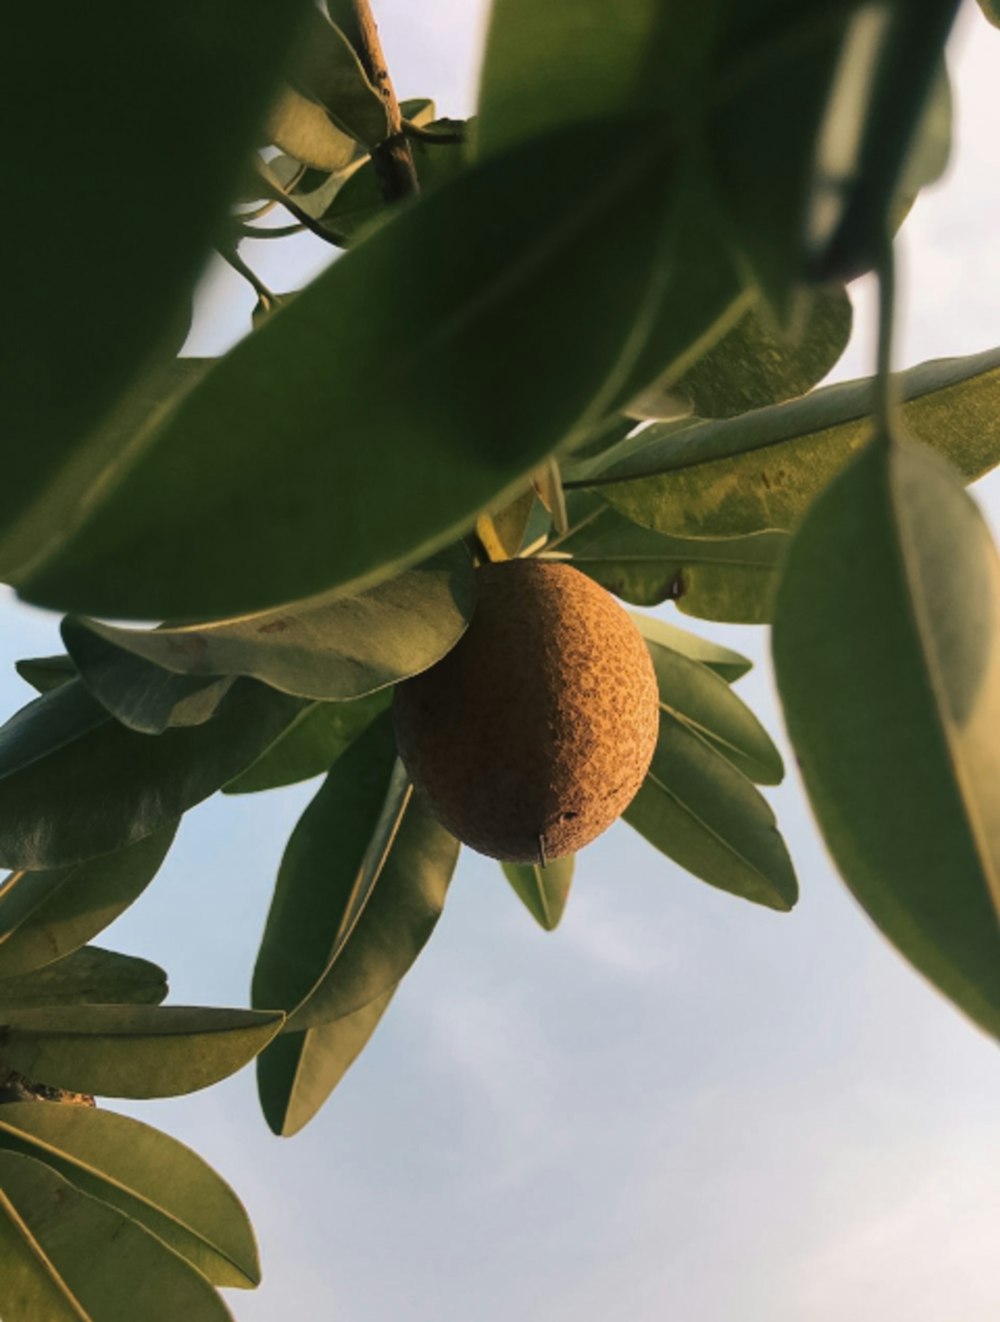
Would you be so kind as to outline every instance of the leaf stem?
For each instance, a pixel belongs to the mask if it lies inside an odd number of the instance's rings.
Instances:
[[[874,413],[877,437],[884,443],[891,441],[895,431],[895,418],[898,401],[898,384],[892,372],[892,362],[896,299],[896,271],[892,236],[887,232],[882,241],[877,268],[879,294]]]
[[[218,253],[230,266],[234,270],[248,282],[257,294],[262,303],[269,306],[276,305],[276,296],[252,269],[241,258],[235,246],[229,246],[221,244],[217,246]]]

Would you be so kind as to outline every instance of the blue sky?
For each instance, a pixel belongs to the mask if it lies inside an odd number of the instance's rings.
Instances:
[[[626,1316],[633,1322],[994,1322],[1000,1314],[1000,1183],[1000,1070],[991,1044],[893,954],[832,873],[794,773],[771,797],[799,871],[803,899],[787,917],[749,905],[692,880],[619,823],[581,856],[566,919],[554,936],[537,930],[489,861],[464,851],[444,919],[367,1050],[313,1125],[289,1141],[271,1137],[257,1111],[252,1070],[192,1098],[121,1107],[189,1142],[231,1180],[248,1205],[261,1239],[266,1281],[255,1295],[230,1295],[238,1322],[262,1322],[291,1314],[352,1322],[600,1322]],[[283,843],[316,784],[261,796],[212,801],[190,814],[159,878],[102,942],[164,963],[176,1003],[245,1004],[254,955]],[[904,307],[897,365],[991,347],[998,341],[1000,175],[996,147],[1000,36],[967,11],[952,56],[958,109],[956,158],[947,181],[919,202],[903,233]],[[400,95],[434,94],[444,114],[471,109],[482,4],[382,0],[375,8]],[[31,696],[12,671],[13,659],[57,648],[57,620],[0,600],[0,709],[8,714]],[[225,269],[207,276],[192,352],[219,351],[238,333],[253,301]],[[739,691],[779,735],[764,631],[694,625],[758,661]],[[274,289],[292,288],[321,258],[311,244],[292,242],[245,254]],[[862,325],[836,376],[869,371],[871,289],[854,290]],[[1000,524],[1000,481],[991,477],[976,489],[996,527]]]

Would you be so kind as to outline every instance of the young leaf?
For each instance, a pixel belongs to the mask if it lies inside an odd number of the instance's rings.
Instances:
[[[302,1129],[316,1114],[366,1045],[385,1012],[396,989],[391,989],[360,1009],[335,1021],[302,1031],[281,1033],[256,1059],[258,1090],[263,1114],[273,1133],[288,1137]]]
[[[158,734],[159,695],[170,682],[204,684],[213,676],[250,676],[284,692],[321,701],[354,699],[389,686],[434,664],[455,644],[467,626],[475,604],[476,583],[471,558],[463,545],[455,545],[408,571],[356,596],[290,606],[237,620],[197,626],[138,631],[87,620],[65,620],[63,638],[86,683],[119,720],[139,730]],[[145,687],[134,663],[149,662],[150,684]]]
[[[77,680],[40,697],[0,728],[0,860],[7,866],[33,870],[59,868],[128,846],[164,827],[252,763],[287,727],[302,707],[302,700],[288,697],[250,679],[236,683],[212,720],[201,726],[172,730],[156,738],[135,733],[113,721]]]
[[[666,711],[661,713],[660,733],[650,772],[637,795],[623,815],[625,820],[654,846],[691,873],[714,886],[776,910],[789,911],[797,900],[798,888],[792,864],[768,803],[741,772],[688,726]]]
[[[60,960],[91,939],[134,902],[157,873],[175,835],[177,823],[173,823],[121,851],[86,862],[41,872],[14,872],[0,886],[0,978],[11,978]]]
[[[139,1121],[102,1109],[17,1103],[0,1108],[0,1148],[35,1158],[73,1183],[81,1191],[104,1202],[150,1231],[217,1286],[253,1287],[260,1283],[260,1269],[254,1235],[245,1211],[232,1189],[197,1155],[175,1139]]]
[[[9,1322],[120,1322],[127,1308],[146,1322],[227,1322],[233,1317],[207,1279],[155,1235],[107,1203],[89,1195],[37,1159],[9,1151],[0,1151],[0,1246],[3,1250],[4,1271],[0,1279],[0,1306]]]
[[[1000,567],[985,525],[951,469],[934,453],[902,440],[871,446],[818,500],[793,544],[778,597],[774,637],[775,668],[785,715],[813,808],[831,853],[849,887],[880,929],[921,972],[984,1028],[1000,1036],[1000,936],[994,904],[1000,909],[1000,752]]]
[[[672,182],[664,144],[651,132],[622,141],[616,129],[566,132],[467,171],[389,219],[219,362],[134,453],[104,474],[100,493],[77,491],[79,515],[43,560],[16,571],[16,586],[31,601],[109,617],[204,619],[253,611],[328,591],[356,592],[390,577],[456,539],[482,508],[519,490],[534,467],[593,412],[604,415],[602,398],[640,348],[647,307],[666,260],[663,218]],[[558,342],[560,371],[538,373]]]
[[[810,503],[871,436],[872,380],[863,379],[820,388],[804,398],[729,420],[696,423],[684,429],[650,427],[637,436],[631,453],[600,474],[602,496],[629,518],[642,525],[673,536],[727,537],[795,526]],[[963,358],[930,361],[899,374],[906,430],[950,458],[968,481],[980,477],[1000,461],[1000,349]]]
[[[654,641],[646,640],[656,673],[661,709],[701,737],[749,779],[759,784],[776,785],[783,779],[784,770],[780,754],[756,717],[721,677],[706,666]]]
[[[256,792],[302,781],[327,772],[337,759],[389,704],[392,690],[381,690],[364,698],[342,703],[311,703],[279,738],[245,771],[222,787],[223,793],[232,794]]]
[[[0,1056],[8,1067],[46,1084],[90,1094],[136,1098],[175,1096],[207,1087],[243,1067],[276,1035],[285,1020],[281,1012],[193,1007],[89,1005],[25,1009],[4,1007],[0,1024]]]
[[[502,871],[512,888],[538,923],[547,931],[554,931],[561,920],[568,897],[574,870],[575,859],[570,856],[555,860],[544,867],[534,864],[525,865],[505,863],[501,864]]]
[[[0,977],[0,1007],[26,1008],[51,1005],[110,1004],[159,1004],[168,993],[167,977],[163,970],[149,961],[92,946],[86,946],[45,967],[18,975]]]
[[[656,618],[631,611],[631,617],[648,643],[664,647],[700,663],[719,675],[729,683],[734,682],[750,671],[753,662],[738,653],[713,642]]]

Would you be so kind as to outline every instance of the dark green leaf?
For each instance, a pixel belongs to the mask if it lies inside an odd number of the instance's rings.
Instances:
[[[813,499],[863,446],[872,433],[873,385],[867,378],[825,387],[797,400],[729,420],[697,423],[680,431],[671,426],[662,436],[656,425],[637,435],[633,452],[600,476],[600,482],[616,482],[600,493],[631,520],[671,535],[733,537],[766,529],[792,529]],[[968,481],[979,477],[1000,462],[1000,349],[963,358],[931,361],[899,374],[907,430],[951,459]]]
[[[556,557],[568,556],[574,566],[629,603],[648,607],[672,599],[684,613],[706,619],[740,623],[763,623],[770,620],[778,566],[788,540],[787,533],[765,532],[730,538],[672,538],[639,526],[592,496],[593,517],[557,545]]]
[[[281,1136],[291,1136],[305,1126],[319,1110],[367,1043],[384,1014],[396,990],[392,989],[358,1010],[335,1021],[306,1030],[281,1034],[258,1056],[256,1064],[258,1087],[262,1111],[271,1130]]]
[[[211,676],[250,676],[284,692],[319,700],[351,700],[389,686],[434,664],[456,643],[468,624],[475,604],[476,582],[470,555],[462,545],[455,545],[408,571],[357,596],[285,608],[242,619],[201,626],[136,631],[85,620],[66,620],[62,634],[86,684],[120,721],[144,732],[160,733],[163,715],[171,715],[171,724],[196,724],[193,715],[183,721],[167,708],[174,686],[200,684],[187,706],[211,693]]]
[[[22,1008],[51,1005],[101,1004],[158,1004],[167,996],[168,986],[165,971],[149,961],[92,946],[86,946],[45,967],[18,975],[0,977],[0,1006]]]
[[[657,642],[647,639],[647,644],[656,672],[661,709],[701,737],[749,779],[761,784],[776,785],[783,779],[784,770],[780,754],[760,722],[724,680],[705,665]]]
[[[791,737],[819,825],[845,881],[881,930],[918,969],[985,1029],[1000,1036],[1000,933],[993,904],[1000,908],[1000,565],[983,522],[952,469],[925,448],[900,442],[872,446],[820,497],[793,543],[778,598],[774,643],[778,684]]]
[[[541,458],[606,409],[602,398],[622,379],[639,349],[651,297],[661,302],[658,271],[666,258],[663,220],[670,180],[663,146],[653,135],[635,135],[623,144],[616,128],[564,133],[473,169],[394,215],[214,367],[127,464],[119,464],[57,549],[15,579],[24,596],[40,603],[111,617],[202,619],[247,612],[330,590],[358,591],[391,576],[454,540],[481,509],[517,492]],[[559,343],[559,371],[537,371]]]
[[[172,730],[157,737],[138,734],[112,720],[77,680],[38,698],[0,728],[0,859],[6,866],[36,870],[57,868],[121,849],[161,829],[250,765],[290,724],[303,703],[250,680],[240,680],[225,699],[214,719],[202,726]]]
[[[631,616],[647,642],[668,648],[704,665],[730,683],[745,675],[752,667],[752,662],[738,653],[659,619],[633,612]]]
[[[554,931],[561,920],[568,897],[573,875],[575,859],[569,856],[554,861],[544,867],[534,864],[520,864],[502,863],[501,867],[504,875],[515,892],[538,923],[547,931]]]
[[[140,1316],[145,1322],[232,1322],[232,1315],[206,1278],[156,1236],[108,1204],[84,1192],[54,1170],[31,1157],[0,1150],[0,1242],[5,1270],[0,1278],[0,1306],[8,1322],[123,1322]]]
[[[253,1058],[278,1032],[285,1016],[277,1012],[214,1008],[93,1005],[28,1009],[4,1008],[0,1028],[0,1056],[8,1067],[45,1084],[91,1094],[137,1098],[174,1096],[204,1088],[235,1072]]]
[[[249,768],[223,787],[223,792],[233,794],[256,792],[302,781],[327,772],[341,754],[389,704],[392,690],[382,690],[365,698],[343,703],[311,703],[280,737]]]
[[[45,693],[64,684],[70,679],[77,677],[78,672],[71,659],[63,654],[46,657],[32,658],[17,661],[14,666],[18,674],[39,693]]]
[[[660,732],[650,771],[636,797],[622,816],[654,846],[691,873],[714,886],[775,909],[787,911],[795,904],[798,890],[793,868],[769,805],[748,779],[702,738],[666,711],[661,712]]]
[[[106,927],[139,896],[158,871],[177,830],[175,822],[123,850],[86,862],[48,871],[11,873],[0,887],[0,978],[20,975],[64,958]]]
[[[0,1147],[34,1157],[72,1182],[78,1189],[110,1205],[151,1232],[218,1286],[256,1287],[261,1276],[253,1232],[243,1208],[233,1191],[200,1157],[178,1141],[142,1122],[101,1109],[17,1103],[0,1108]]]
[[[9,50],[24,53],[4,71],[9,104],[24,108],[18,131],[7,145],[5,164],[25,203],[5,210],[3,251],[19,255],[4,277],[5,324],[17,330],[4,356],[5,438],[0,528],[5,528],[49,483],[81,436],[96,424],[137,369],[173,330],[225,213],[305,4],[254,0],[240,5],[237,21],[230,0],[207,0],[196,7],[166,5],[150,10],[120,0],[97,7],[21,5],[8,16],[4,35]],[[53,170],[65,206],[53,199]],[[96,150],[77,150],[83,140]]]

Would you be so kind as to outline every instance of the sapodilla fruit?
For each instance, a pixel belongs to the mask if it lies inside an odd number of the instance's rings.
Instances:
[[[602,588],[566,563],[523,558],[485,565],[477,571],[479,598],[471,624],[456,646],[436,665],[396,687],[394,714],[400,756],[430,814],[462,841],[485,855],[512,862],[543,863],[577,851],[612,824],[636,794],[651,762],[658,731],[658,691],[653,667],[643,639],[624,609]]]

